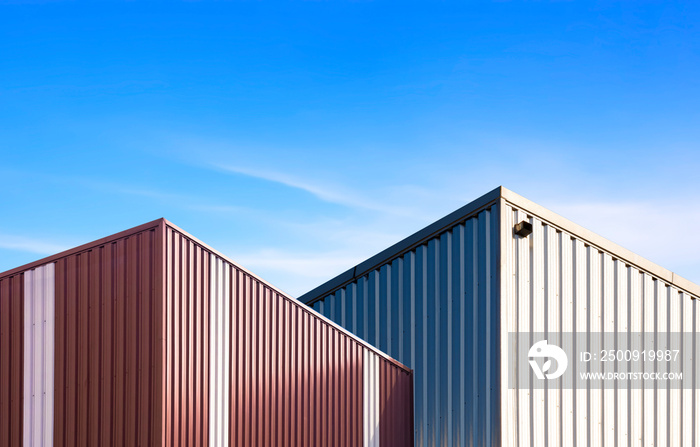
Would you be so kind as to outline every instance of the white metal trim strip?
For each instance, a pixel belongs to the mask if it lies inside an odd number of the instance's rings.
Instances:
[[[53,446],[54,395],[54,361],[55,339],[55,264],[50,263],[24,273],[24,394],[23,423],[23,446]]]
[[[229,271],[228,264],[216,256],[212,254],[210,260],[210,295],[209,342],[210,346],[209,365],[209,438],[212,445],[217,447],[229,445],[229,405],[230,397],[229,386],[230,376],[229,359],[230,343],[229,339],[230,329],[230,302]]]
[[[364,440],[363,445],[366,447],[379,447],[380,443],[379,418],[380,413],[379,402],[379,360],[378,356],[369,350],[365,350],[363,366],[363,378],[364,382],[363,391],[363,416]]]

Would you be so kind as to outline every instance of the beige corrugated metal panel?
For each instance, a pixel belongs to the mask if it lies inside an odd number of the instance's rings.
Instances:
[[[698,307],[698,300],[691,300],[683,293],[679,291],[676,301],[680,303],[683,332],[686,333],[697,331],[697,325],[700,321],[693,317],[694,307]],[[680,414],[693,414],[693,420],[696,421],[700,410],[700,406],[693,404],[693,398],[694,391],[688,387],[684,387],[681,394],[681,410]],[[694,427],[700,426],[700,424],[684,423],[681,418],[681,437],[684,447],[692,446],[695,439],[700,440],[700,437],[693,437]],[[695,369],[694,378],[684,378],[689,381],[697,380],[697,375],[700,369]],[[697,350],[700,346],[695,347],[697,355]],[[683,349],[689,349],[685,345]]]
[[[700,286],[654,263],[583,227],[504,187],[496,188],[502,200],[520,209],[526,210],[530,214],[544,220],[559,229],[574,235],[585,243],[599,248],[609,253],[618,259],[622,259],[627,263],[651,275],[692,295],[696,298],[700,298]]]
[[[666,334],[673,332],[697,333],[697,320],[690,316],[698,309],[698,301],[672,284],[594,245],[529,212],[503,200],[502,249],[503,262],[502,266],[503,332],[546,332],[555,331],[597,334],[604,332]],[[700,399],[700,391],[671,389],[669,384],[660,383],[648,389],[600,389],[589,385],[575,390],[559,389],[530,389],[511,390],[502,382],[501,406],[503,446],[544,445],[545,437],[549,445],[606,446],[619,445],[688,445],[696,422],[698,404],[690,401]],[[533,223],[533,234],[524,239],[512,234],[513,225],[523,220]],[[588,341],[575,349],[596,352],[602,349],[612,349],[594,337],[585,337]],[[647,341],[646,349],[665,349],[656,341]],[[646,371],[654,371],[663,367],[647,361]],[[501,354],[502,368],[509,368],[506,356]],[[507,346],[509,352],[517,347]],[[517,371],[521,375],[531,372]]]

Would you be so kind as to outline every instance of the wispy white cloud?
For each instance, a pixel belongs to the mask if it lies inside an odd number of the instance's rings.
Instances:
[[[43,255],[50,255],[67,250],[69,246],[64,245],[37,239],[20,236],[4,234],[0,234],[0,248],[4,249],[31,253]]]
[[[323,201],[355,208],[365,209],[400,215],[407,215],[411,214],[407,208],[399,207],[393,204],[376,201],[346,187],[338,185],[311,181],[293,175],[271,170],[265,170],[219,163],[211,166],[222,171],[259,179],[279,184],[306,192]]]
[[[333,190],[327,186],[320,186],[295,178],[292,176],[278,172],[261,170],[221,164],[216,167],[222,170],[247,176],[265,180],[305,191],[317,197],[322,200],[334,203],[358,205],[364,206],[364,204],[349,196]]]

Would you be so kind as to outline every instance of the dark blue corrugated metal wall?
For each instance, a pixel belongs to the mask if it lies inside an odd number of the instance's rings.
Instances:
[[[498,354],[500,323],[498,266],[499,262],[499,234],[498,203],[494,203],[466,220],[451,227],[397,256],[314,303],[313,308],[356,334],[396,359],[414,369],[415,427],[416,446],[498,445],[500,412],[499,407],[499,358]]]

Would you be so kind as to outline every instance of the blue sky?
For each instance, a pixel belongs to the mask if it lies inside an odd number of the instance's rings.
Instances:
[[[297,296],[497,186],[505,186],[700,284],[700,240],[695,233],[700,217],[700,7],[697,2],[129,2],[0,2],[0,183],[4,197],[0,212],[0,271],[163,216],[282,289]]]

